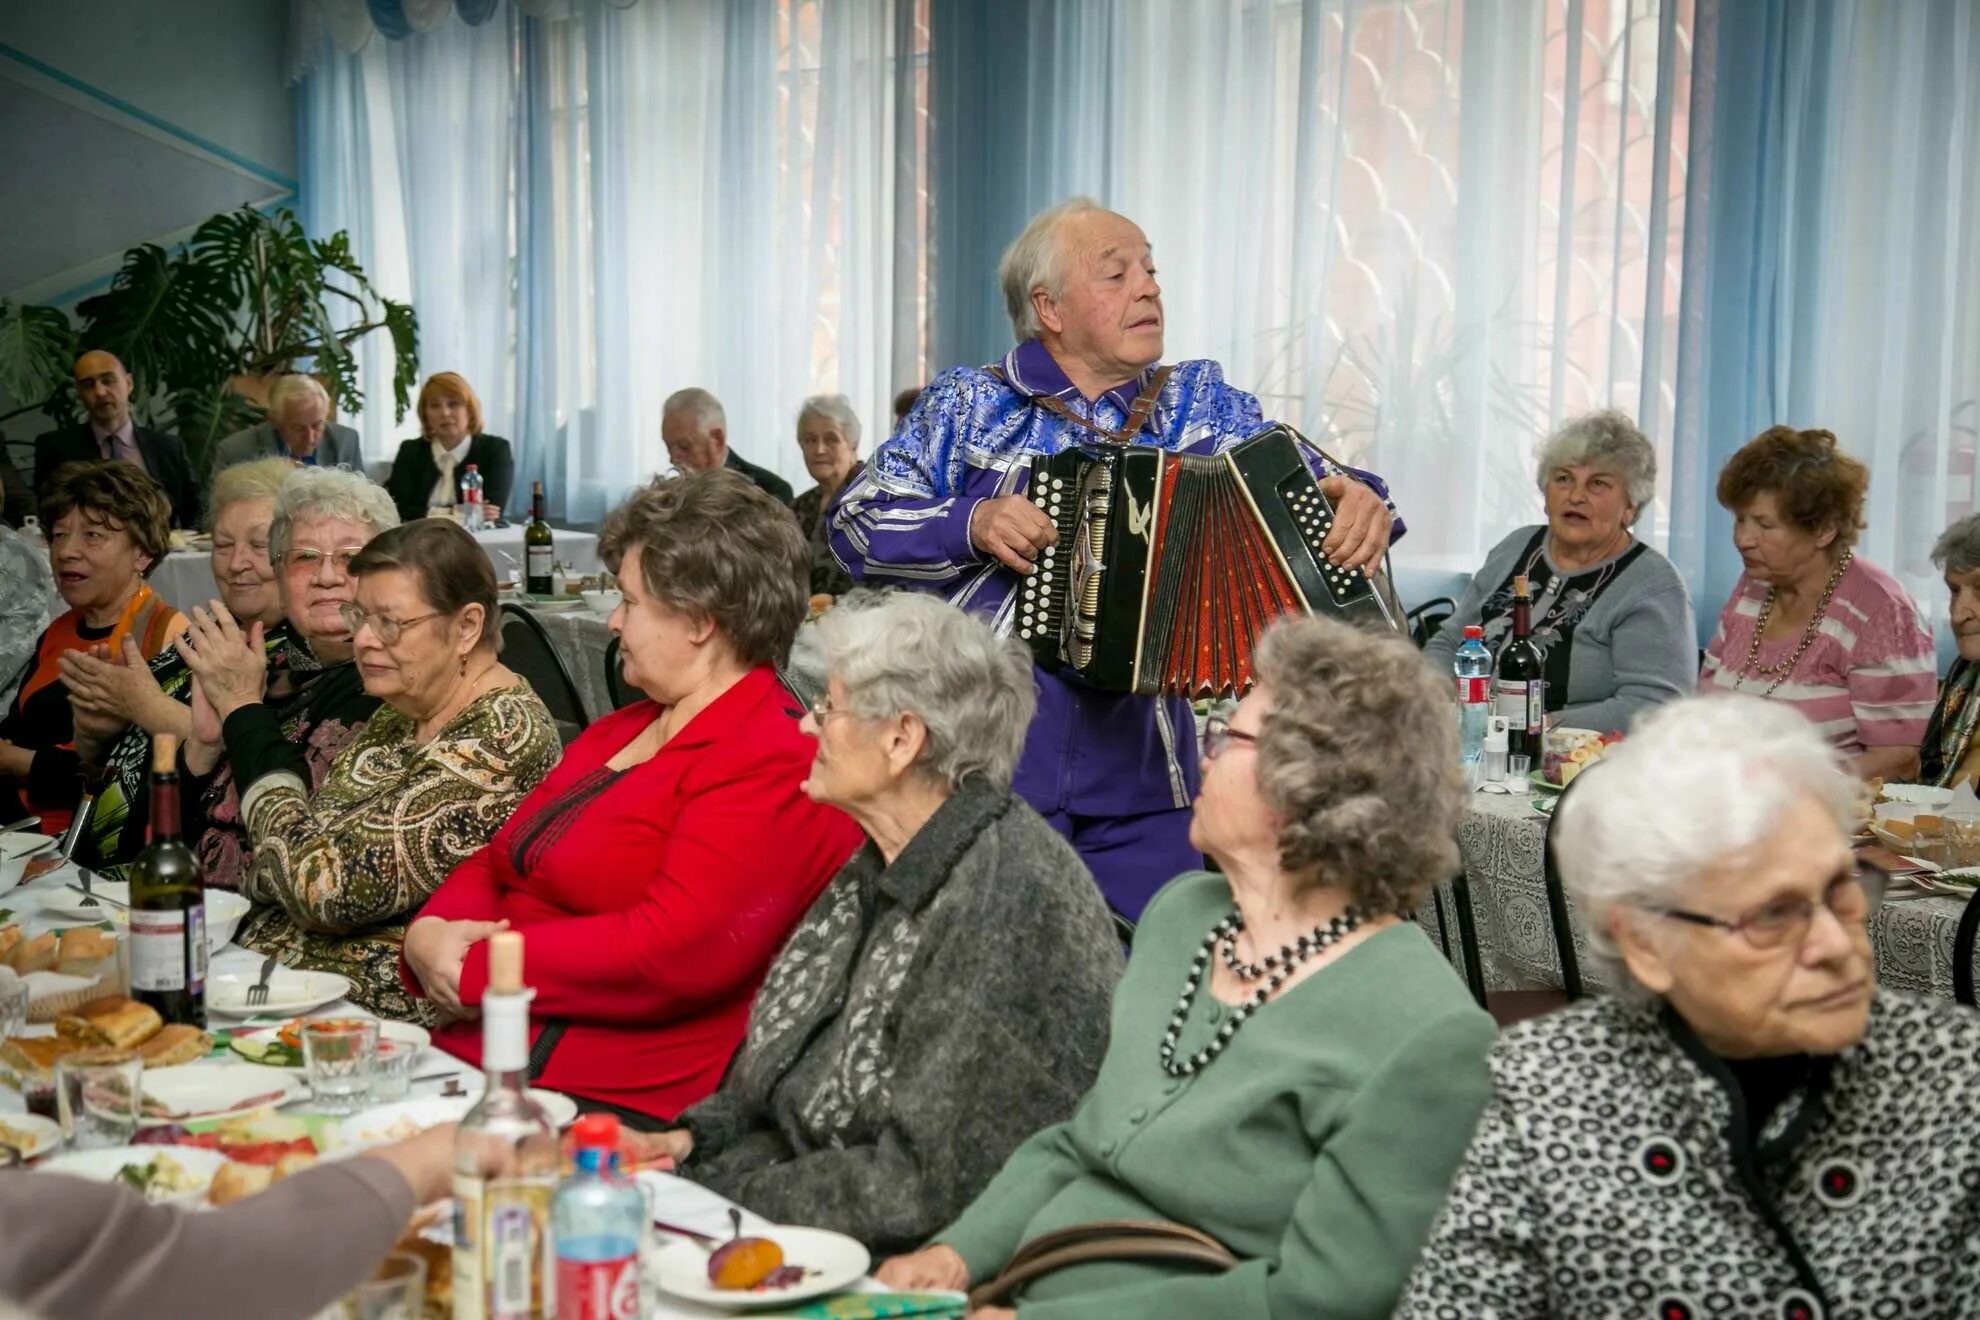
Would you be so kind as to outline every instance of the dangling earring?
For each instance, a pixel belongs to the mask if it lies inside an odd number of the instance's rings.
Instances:
[[[460,656],[459,673],[462,678],[466,677],[467,671],[467,657],[465,653]]]

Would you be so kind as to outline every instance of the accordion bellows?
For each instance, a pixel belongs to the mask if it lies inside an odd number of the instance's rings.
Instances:
[[[1331,565],[1320,552],[1334,516],[1303,456],[1304,443],[1292,429],[1276,425],[1216,456],[1180,454],[1145,446],[1081,446],[1035,459],[1027,494],[1055,523],[1059,544],[1044,551],[1014,600],[1014,631],[1046,668],[1069,670],[1087,683],[1108,690],[1201,698],[1240,695],[1252,686],[1252,648],[1268,624],[1286,614],[1324,613],[1395,627],[1369,578]]]

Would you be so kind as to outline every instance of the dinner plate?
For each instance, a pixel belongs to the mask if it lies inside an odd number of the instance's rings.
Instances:
[[[367,1147],[399,1141],[427,1128],[463,1119],[481,1095],[477,1086],[466,1096],[426,1096],[371,1108],[345,1119],[338,1129],[339,1147]],[[527,1094],[541,1107],[554,1126],[560,1130],[574,1122],[578,1112],[576,1102],[562,1094],[532,1087]]]
[[[44,891],[40,899],[44,913],[64,918],[95,923],[108,920],[120,925],[127,925],[128,883],[92,878],[91,893],[108,901],[86,906],[84,894],[66,886]],[[205,920],[209,953],[216,954],[229,943],[252,905],[245,896],[231,890],[209,889],[205,896]]]
[[[677,1298],[732,1311],[783,1309],[795,1303],[844,1290],[863,1278],[870,1265],[870,1254],[853,1238],[823,1229],[782,1225],[769,1227],[760,1234],[782,1247],[786,1265],[803,1268],[806,1272],[803,1279],[778,1289],[741,1291],[718,1289],[709,1282],[707,1271],[711,1252],[700,1243],[683,1239],[670,1240],[650,1257],[658,1287]]]
[[[251,1049],[277,1041],[281,1026],[242,1031],[232,1031],[229,1036],[230,1050],[235,1056],[249,1064],[260,1067],[272,1067],[299,1077],[307,1075],[305,1066],[267,1063],[241,1047],[245,1044]],[[379,1039],[404,1041],[424,1050],[431,1044],[431,1033],[416,1024],[382,1019],[379,1024]]]
[[[344,998],[352,987],[349,980],[337,974],[312,971],[301,971],[278,966],[270,977],[267,1001],[250,1006],[247,999],[248,992],[257,982],[258,973],[229,973],[211,977],[206,988],[207,1010],[231,1016],[270,1015],[292,1016]]]
[[[163,1107],[170,1112],[141,1117],[140,1127],[155,1127],[214,1120],[283,1105],[305,1097],[309,1090],[303,1082],[283,1071],[242,1063],[199,1063],[145,1071],[142,1086],[146,1101]]]
[[[581,597],[523,595],[518,601],[527,609],[539,612],[559,613],[588,608],[585,602]]]
[[[159,1155],[168,1155],[200,1181],[197,1188],[155,1199],[155,1203],[198,1203],[204,1201],[213,1178],[229,1159],[217,1151],[196,1147],[169,1145],[151,1145],[64,1152],[53,1156],[37,1166],[37,1171],[65,1174],[99,1182],[112,1182],[123,1168],[148,1164]]]
[[[1537,790],[1548,793],[1557,794],[1565,790],[1563,785],[1546,780],[1544,770],[1535,769],[1529,771],[1527,778],[1529,783]]]
[[[41,1115],[9,1112],[0,1114],[0,1126],[9,1130],[13,1136],[0,1136],[0,1140],[17,1146],[24,1158],[32,1159],[58,1148],[63,1140],[58,1123]],[[14,1138],[25,1138],[25,1145],[18,1145]]]
[[[1937,893],[1963,898],[1969,898],[1980,885],[1980,868],[1969,867],[1945,871],[1914,873],[1904,877],[1921,888]]]

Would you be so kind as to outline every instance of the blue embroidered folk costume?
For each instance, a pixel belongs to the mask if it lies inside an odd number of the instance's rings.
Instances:
[[[1257,398],[1227,384],[1217,363],[1205,360],[1150,366],[1133,380],[1087,402],[1042,343],[1033,338],[987,368],[953,368],[940,374],[840,498],[829,522],[832,551],[852,576],[865,584],[935,590],[1008,636],[1018,575],[970,542],[971,515],[982,500],[1023,493],[1033,457],[1110,438],[1179,452],[1220,453],[1266,425]],[[1187,701],[1101,691],[1041,668],[1038,707],[1015,775],[1014,790],[1074,843],[1114,908],[1132,920],[1162,883],[1202,863],[1186,838],[1199,775],[1194,722]],[[1386,486],[1372,474],[1337,468],[1314,457],[1322,476],[1345,472],[1388,498]],[[1136,405],[1158,380],[1160,392]]]

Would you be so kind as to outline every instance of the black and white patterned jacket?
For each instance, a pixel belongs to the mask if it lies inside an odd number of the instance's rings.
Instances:
[[[1496,1089],[1396,1315],[1411,1318],[1605,1318],[1780,1317],[1787,1320],[1980,1316],[1980,1015],[1950,1002],[1879,991],[1864,1038],[1780,1104],[1755,1142],[1747,1141],[1744,1103],[1729,1071],[1667,1009],[1611,999],[1587,1002],[1510,1030],[1490,1056]]]

